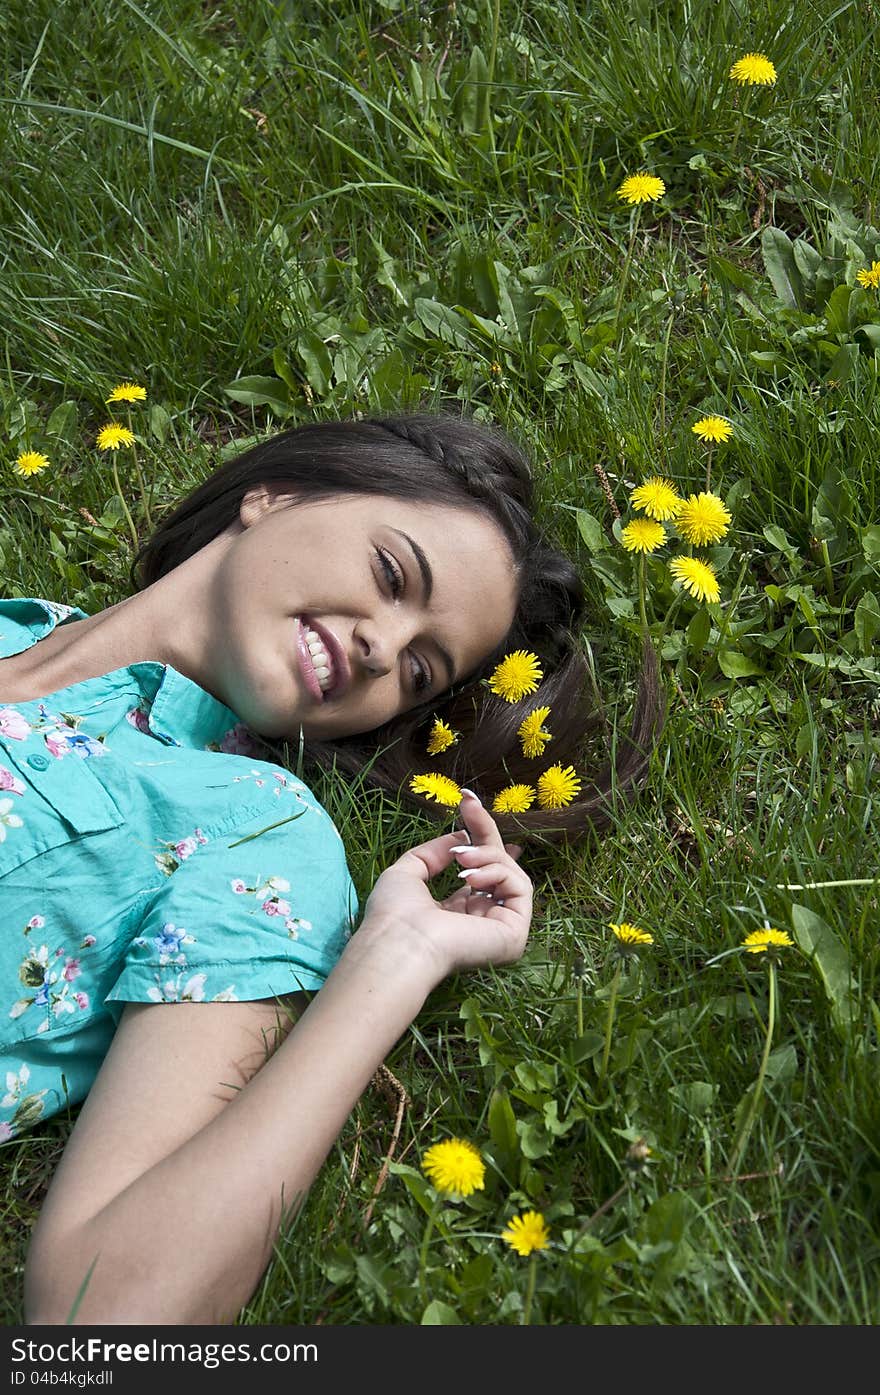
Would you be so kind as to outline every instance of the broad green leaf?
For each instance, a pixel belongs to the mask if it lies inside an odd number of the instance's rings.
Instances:
[[[788,308],[805,309],[805,301],[802,276],[796,265],[792,243],[785,233],[779,228],[770,226],[765,229],[761,239],[761,247],[765,268],[778,297]]]
[[[735,651],[723,650],[718,653],[718,663],[722,671],[728,678],[737,679],[761,674],[763,669],[745,656]]]
[[[805,285],[813,286],[817,272],[822,262],[822,257],[818,250],[802,238],[797,238],[793,244],[793,254],[795,263]]]
[[[840,285],[835,288],[828,298],[825,308],[825,317],[828,329],[831,334],[846,334],[849,329],[849,305],[851,294],[851,288],[845,285]]]
[[[858,347],[852,343],[847,343],[840,347],[831,362],[825,374],[825,380],[828,385],[843,386],[849,379],[859,356]]]
[[[251,375],[237,379],[224,389],[225,394],[235,401],[247,406],[269,406],[278,413],[283,415],[290,412],[291,406],[286,385],[276,377],[267,377]]]
[[[798,561],[798,553],[782,528],[775,525],[765,525],[763,529],[763,535],[770,544],[785,555],[788,561],[793,562]]]
[[[845,1031],[851,1027],[854,1015],[853,996],[857,987],[851,975],[847,950],[835,932],[811,909],[795,902],[791,909],[792,922],[795,938],[801,950],[811,958],[819,973],[829,999],[833,1018],[838,1028]]]
[[[421,1319],[421,1325],[461,1325],[460,1319],[454,1310],[448,1304],[436,1299],[431,1301],[425,1309]]]
[[[77,419],[77,407],[76,402],[68,400],[61,403],[53,411],[49,417],[46,428],[47,435],[62,439],[67,442],[71,442],[74,438]]]
[[[699,1080],[685,1084],[676,1085],[671,1088],[670,1092],[688,1113],[698,1117],[708,1114],[719,1092],[719,1085]]]
[[[768,1057],[766,1072],[769,1079],[782,1083],[791,1080],[797,1074],[798,1062],[797,1052],[793,1043],[788,1043],[771,1052]]]
[[[871,323],[860,326],[855,332],[856,337],[863,337],[875,352],[880,346],[880,324]]]
[[[332,361],[327,346],[319,334],[310,330],[302,330],[297,336],[295,349],[304,366],[307,381],[315,394],[321,397],[325,396],[330,388],[333,374]]]
[[[416,298],[414,306],[417,317],[429,335],[463,350],[471,350],[472,344],[467,324],[460,312],[433,300],[422,298]]]
[[[870,563],[880,563],[880,525],[875,524],[866,526],[861,532],[861,541],[865,559]]]
[[[711,624],[708,612],[705,607],[701,607],[694,615],[688,624],[686,632],[689,647],[696,653],[702,651],[709,639]]]
[[[462,86],[457,105],[462,132],[471,135],[479,135],[484,133],[490,128],[491,116],[489,73],[487,61],[479,46],[475,46],[471,54],[466,78]]]
[[[871,592],[866,592],[860,598],[856,606],[854,614],[854,627],[861,651],[865,656],[872,652],[874,639],[880,629],[880,605],[876,596]]]
[[[518,1156],[518,1144],[515,1117],[506,1088],[498,1087],[493,1091],[490,1101],[488,1115],[489,1134],[495,1149],[497,1160],[502,1170],[507,1170],[514,1164]]]
[[[576,513],[576,521],[580,534],[589,550],[593,554],[609,549],[610,544],[598,519],[586,510],[578,509]]]

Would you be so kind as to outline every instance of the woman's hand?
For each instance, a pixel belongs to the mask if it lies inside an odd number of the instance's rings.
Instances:
[[[379,876],[365,906],[363,930],[371,923],[398,927],[415,946],[418,941],[437,965],[437,981],[457,970],[512,962],[519,958],[525,949],[532,912],[532,883],[516,861],[523,849],[513,844],[504,844],[494,820],[476,796],[466,791],[458,813],[472,841],[468,846],[465,834],[455,832],[439,836],[408,851]],[[428,883],[458,860],[464,884],[443,901],[437,901],[430,892]]]

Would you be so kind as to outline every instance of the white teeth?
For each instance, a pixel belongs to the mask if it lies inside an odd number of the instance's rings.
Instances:
[[[314,670],[322,691],[326,691],[331,684],[332,665],[322,640],[311,628],[306,628],[305,635],[307,646],[312,657]]]

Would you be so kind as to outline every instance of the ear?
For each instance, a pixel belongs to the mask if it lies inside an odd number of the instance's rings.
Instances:
[[[291,491],[280,486],[262,483],[249,488],[242,498],[239,509],[239,517],[242,527],[246,529],[257,523],[267,514],[289,505],[296,497]]]

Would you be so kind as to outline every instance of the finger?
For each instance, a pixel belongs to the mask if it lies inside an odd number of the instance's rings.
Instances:
[[[474,792],[462,787],[462,799],[459,805],[459,815],[469,835],[474,843],[491,843],[499,849],[503,848],[503,841],[497,825],[491,815]]]
[[[515,864],[498,862],[489,862],[482,866],[463,870],[458,874],[460,879],[465,880],[472,890],[489,891],[497,899],[502,899],[507,903],[512,904],[514,898],[531,898],[532,888],[530,880]]]

